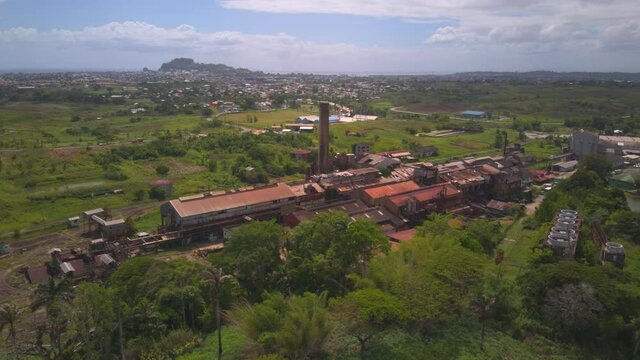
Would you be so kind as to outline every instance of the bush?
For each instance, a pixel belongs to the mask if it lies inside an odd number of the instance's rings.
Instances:
[[[144,200],[145,195],[145,191],[141,189],[140,189],[134,192],[134,198],[136,201],[140,201]]]
[[[117,168],[113,167],[111,167],[105,174],[105,178],[112,180],[120,181],[127,180],[128,176],[121,170]]]
[[[149,190],[149,198],[159,200],[163,200],[165,199],[167,194],[166,193],[165,189],[160,187],[154,187]]]
[[[167,175],[169,173],[170,169],[169,167],[163,164],[159,164],[155,169],[157,174],[163,176]]]

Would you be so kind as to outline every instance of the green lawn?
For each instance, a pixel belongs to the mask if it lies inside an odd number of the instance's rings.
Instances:
[[[299,109],[294,109],[267,111],[249,111],[223,115],[218,118],[224,122],[233,123],[244,127],[257,128],[264,128],[276,125],[281,126],[288,123],[295,123],[296,117],[307,115],[318,115],[318,108],[314,106],[303,106]],[[253,122],[253,117],[257,118],[257,122]]]
[[[499,246],[504,252],[504,259],[502,265],[502,272],[508,277],[513,278],[520,274],[521,270],[527,266],[529,260],[533,254],[532,248],[538,244],[540,234],[535,231],[524,229],[522,224],[523,218],[511,225],[506,234],[505,238]]]

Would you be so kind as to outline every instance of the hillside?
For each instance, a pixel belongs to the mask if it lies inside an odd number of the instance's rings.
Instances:
[[[254,73],[248,69],[240,68],[236,68],[222,64],[212,64],[196,63],[193,59],[187,58],[176,58],[167,63],[163,63],[158,71],[164,72],[179,71],[191,71],[193,70],[205,72],[223,74],[249,74]]]

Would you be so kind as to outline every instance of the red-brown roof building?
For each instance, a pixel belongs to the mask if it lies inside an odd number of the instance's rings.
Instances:
[[[194,226],[207,226],[222,221],[230,221],[234,219],[240,219],[246,216],[266,217],[283,215],[294,211],[296,200],[296,195],[289,186],[283,183],[241,191],[231,191],[216,194],[210,193],[176,199],[162,205],[161,212],[164,224],[173,228],[182,228]]]
[[[415,221],[423,219],[425,215],[431,212],[444,211],[452,209],[458,206],[462,200],[462,192],[450,183],[441,183],[421,188],[417,190],[391,196],[384,199],[383,203],[394,215],[404,217]]]
[[[380,205],[383,199],[387,197],[406,192],[418,190],[420,186],[410,179],[409,181],[405,181],[396,183],[387,184],[380,186],[369,188],[363,191],[361,196],[363,201],[370,206],[376,206]]]

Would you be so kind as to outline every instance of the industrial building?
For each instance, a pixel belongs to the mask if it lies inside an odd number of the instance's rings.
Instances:
[[[487,118],[491,115],[489,113],[485,111],[467,110],[460,113],[459,112],[459,116],[467,118],[478,119],[482,119]]]
[[[283,183],[242,191],[232,191],[220,193],[210,193],[176,199],[162,205],[161,207],[162,225],[172,229],[201,226],[205,227],[214,225],[218,223],[240,221],[244,216],[258,219],[279,217],[293,211],[296,204],[296,195],[289,186]]]
[[[408,192],[413,191],[420,189],[420,186],[410,179],[409,181],[406,181],[378,186],[367,189],[363,191],[361,197],[364,202],[369,206],[380,206],[384,198],[395,195]]]
[[[300,222],[311,220],[319,213],[341,211],[346,213],[353,221],[365,219],[373,222],[381,227],[384,233],[389,233],[394,232],[405,225],[408,222],[391,213],[383,207],[369,207],[363,201],[353,199],[313,207],[309,207],[298,210],[284,217],[284,224],[291,227],[297,226]]]
[[[578,160],[590,155],[599,154],[604,155],[607,159],[615,165],[622,165],[624,162],[623,156],[631,154],[640,155],[640,137],[636,137],[617,135],[612,136],[606,135],[599,135],[595,133],[583,130],[572,132],[570,144],[570,151],[575,154]]]
[[[358,157],[366,155],[370,153],[371,146],[369,143],[363,142],[358,142],[360,143],[353,144],[352,147],[352,153]]]
[[[549,248],[553,251],[555,257],[559,259],[572,259],[574,258],[581,225],[581,219],[579,215],[576,211],[568,209],[562,209],[555,218],[555,224],[550,230],[543,243],[543,245]]]
[[[463,197],[462,192],[451,183],[440,183],[415,190],[387,197],[383,200],[383,204],[392,214],[406,218],[414,222],[418,222],[423,219],[428,213],[445,211],[454,209],[462,203]]]

